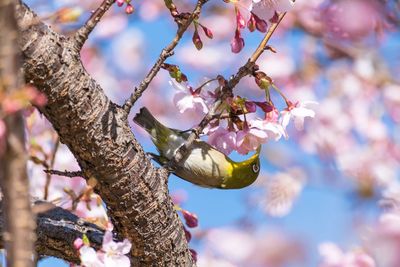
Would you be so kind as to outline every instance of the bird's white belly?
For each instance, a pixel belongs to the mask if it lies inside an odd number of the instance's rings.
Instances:
[[[189,155],[183,162],[183,166],[176,171],[177,175],[184,179],[205,187],[218,187],[221,185],[226,174],[226,170],[220,169],[226,167],[224,163],[225,158],[221,159],[221,155],[215,154],[215,150],[211,151],[211,153],[204,148],[198,147],[194,147],[189,154]]]

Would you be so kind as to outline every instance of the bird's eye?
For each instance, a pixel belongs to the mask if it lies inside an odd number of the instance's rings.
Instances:
[[[259,172],[260,169],[258,164],[253,164],[252,167],[253,172],[255,173]]]

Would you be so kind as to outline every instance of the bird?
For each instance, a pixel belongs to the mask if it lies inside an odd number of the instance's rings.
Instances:
[[[188,152],[176,166],[172,166],[172,172],[177,176],[187,181],[199,186],[208,188],[229,189],[238,189],[246,187],[252,184],[258,177],[260,170],[260,161],[259,156],[261,146],[257,149],[256,153],[244,161],[236,162],[201,139],[196,139],[189,148]],[[177,151],[186,141],[190,134],[188,131],[182,131],[177,129],[169,128],[158,121],[150,112],[146,107],[142,107],[132,120],[150,134],[150,136],[160,155],[152,155],[153,159],[162,165],[164,165],[172,159]]]

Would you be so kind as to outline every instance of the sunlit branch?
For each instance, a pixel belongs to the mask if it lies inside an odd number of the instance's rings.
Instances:
[[[76,32],[74,37],[77,48],[80,50],[85,42],[88,38],[89,34],[91,33],[107,10],[111,7],[115,0],[104,0],[98,8],[94,11],[90,17],[82,27]]]
[[[83,177],[84,175],[82,171],[63,171],[48,169],[44,170],[42,170],[46,173],[50,175],[55,175],[69,177],[71,178],[76,177]]]
[[[166,168],[170,168],[174,166],[184,158],[195,139],[197,139],[204,129],[216,116],[218,111],[223,104],[224,100],[228,97],[232,95],[232,91],[235,86],[239,83],[241,79],[247,75],[251,74],[254,70],[255,63],[263,52],[264,52],[268,42],[272,36],[278,26],[284,17],[286,13],[282,13],[276,23],[272,24],[268,31],[252,55],[248,60],[245,65],[239,68],[238,72],[223,86],[220,97],[214,103],[212,107],[207,114],[198,125],[198,126],[194,128],[184,144],[178,149],[175,155],[166,166]]]
[[[66,210],[47,202],[37,202],[31,207],[36,214],[36,218],[37,228],[36,227],[37,239],[35,245],[36,253],[40,256],[53,256],[71,262],[80,264],[79,255],[73,245],[74,239],[81,238],[85,234],[89,240],[91,245],[92,246],[98,249],[101,247],[104,231],[99,227],[94,224],[87,222]],[[5,237],[4,232],[4,221],[1,215],[0,220],[0,248],[4,248],[4,241]],[[4,214],[0,207],[0,215]]]
[[[59,137],[57,137],[57,139],[55,143],[52,151],[50,156],[51,156],[49,169],[51,169],[53,168],[55,163],[55,159],[59,146]],[[44,191],[44,199],[47,200],[48,196],[49,187],[51,182],[51,173],[47,172],[46,179]]]
[[[201,12],[202,6],[209,0],[198,0],[195,8],[188,18],[182,23],[178,23],[178,29],[176,34],[174,38],[170,44],[163,49],[156,62],[146,76],[141,82],[138,87],[136,87],[134,91],[131,95],[126,101],[123,108],[128,115],[130,110],[134,104],[148,87],[148,86],[159,71],[162,65],[168,57],[170,57],[174,53],[173,51],[179,42],[185,32],[193,21],[194,19],[198,18]]]

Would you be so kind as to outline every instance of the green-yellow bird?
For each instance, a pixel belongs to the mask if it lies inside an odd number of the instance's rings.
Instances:
[[[235,162],[221,152],[217,150],[207,143],[198,139],[194,141],[186,157],[183,158],[178,165],[173,167],[174,174],[183,179],[197,185],[210,188],[231,189],[239,189],[250,185],[257,179],[260,169],[259,153],[260,149],[252,156],[247,160],[240,162]],[[161,155],[155,158],[159,163],[165,163],[171,160],[179,147],[184,144],[190,133],[166,127],[154,118],[147,108],[143,107],[133,120],[150,134],[153,142]]]

